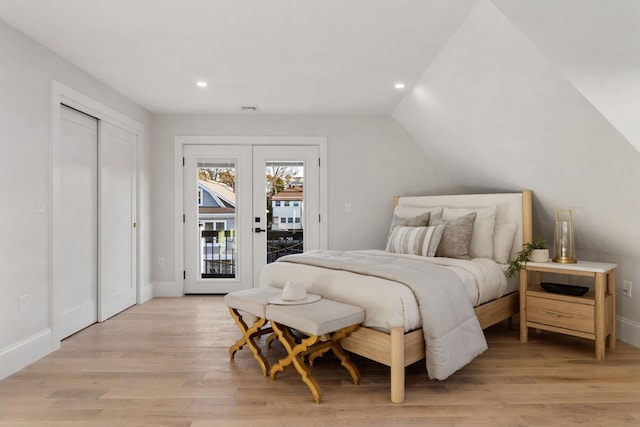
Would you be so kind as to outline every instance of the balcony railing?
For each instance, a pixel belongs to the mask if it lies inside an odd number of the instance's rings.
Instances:
[[[276,230],[269,230],[267,233],[267,264],[272,263],[282,256],[299,253],[303,253],[303,230],[284,231]]]
[[[235,230],[201,230],[201,278],[235,278],[237,254]],[[267,230],[267,247],[266,262],[271,263],[283,256],[293,254],[302,253],[304,249],[303,244],[303,230],[287,231]]]
[[[203,230],[201,233],[201,278],[235,278],[236,274],[236,255],[235,230]]]

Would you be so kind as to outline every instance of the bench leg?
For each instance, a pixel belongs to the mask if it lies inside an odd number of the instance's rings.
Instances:
[[[297,342],[296,338],[289,327],[271,321],[274,332],[285,348],[288,354],[271,368],[270,375],[272,379],[276,378],[277,373],[283,371],[288,365],[293,364],[296,369],[301,376],[303,381],[310,389],[316,403],[320,403],[320,389],[316,381],[311,375],[311,371],[304,362],[305,356],[309,355],[310,365],[314,361],[312,360],[331,350],[334,354],[341,362],[341,364],[349,373],[355,385],[360,383],[360,374],[356,366],[350,361],[348,356],[340,346],[339,341],[345,338],[358,328],[359,325],[349,326],[331,334],[324,335],[325,340],[321,342],[319,336],[312,335]]]
[[[349,372],[355,385],[358,385],[360,381],[360,374],[356,366],[350,361],[348,356],[339,344],[339,341],[349,336],[354,331],[359,328],[359,325],[355,325],[341,329],[330,336],[331,344],[331,349],[337,358],[341,361],[341,365]]]
[[[249,328],[244,321],[241,314],[235,309],[229,306],[229,311],[243,335],[236,343],[229,348],[230,359],[234,359],[235,353],[241,349],[244,345],[248,346],[258,364],[262,371],[264,376],[267,376],[269,372],[269,364],[259,348],[254,341],[256,337],[272,332],[272,328],[263,328],[267,321],[265,318],[258,318]]]
[[[310,352],[308,357],[309,365],[312,366],[316,358],[324,357],[322,356],[332,348],[328,347],[324,347]],[[321,339],[324,341],[330,340],[330,336],[328,334],[324,334]]]
[[[266,344],[267,348],[271,348],[272,343],[277,340],[277,335],[274,333],[272,333],[272,334],[268,336],[266,340]]]
[[[295,338],[288,327],[280,325],[276,322],[271,321],[273,330],[285,348],[288,354],[284,359],[280,359],[271,369],[270,374],[271,378],[275,380],[277,373],[283,371],[286,366],[293,364],[296,369],[301,376],[303,382],[307,385],[311,392],[316,403],[320,403],[320,389],[316,381],[311,375],[310,369],[304,363],[304,356],[309,348],[318,341],[319,337],[314,335],[308,337],[301,340],[300,343],[296,344]]]

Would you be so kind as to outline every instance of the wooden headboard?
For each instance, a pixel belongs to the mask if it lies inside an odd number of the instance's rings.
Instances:
[[[516,223],[517,227],[512,250],[512,257],[521,250],[524,243],[532,242],[532,193],[529,189],[519,193],[504,193],[482,194],[423,196],[394,196],[394,206],[432,207],[477,208],[496,205],[496,224],[511,223]]]

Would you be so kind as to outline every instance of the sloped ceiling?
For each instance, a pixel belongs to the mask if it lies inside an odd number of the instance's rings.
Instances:
[[[554,21],[571,22],[576,9],[560,8],[559,17],[550,12],[549,2],[496,2],[480,0],[460,27],[430,64],[411,92],[401,101],[392,116],[449,170],[451,175],[461,179],[467,187],[477,189],[517,190],[530,187],[535,193],[535,230],[548,240],[553,237],[552,226],[555,209],[573,208],[576,227],[576,244],[579,249],[604,254],[625,254],[640,257],[640,227],[636,218],[640,209],[640,153],[633,145],[638,122],[637,95],[629,96],[624,109],[616,107],[627,92],[637,94],[638,76],[631,76],[640,57],[629,52],[637,42],[640,9],[631,7],[624,11],[620,32],[603,43],[588,44],[596,59],[590,62],[590,54],[564,53],[579,50],[580,34],[587,31],[588,21],[602,12],[601,32],[616,25],[608,10],[610,2],[566,2],[589,6],[587,23],[565,29]],[[618,56],[606,51],[623,45],[625,53],[609,70],[606,58]],[[608,92],[602,88],[617,85],[620,90]],[[635,28],[626,25],[627,19],[635,20]],[[634,43],[626,39],[635,35]],[[525,22],[523,30],[517,22]],[[544,13],[537,9],[539,3]]]
[[[522,1],[492,0],[502,13],[540,50],[558,72],[579,91],[623,135],[640,151],[640,4],[637,0],[617,1],[582,1],[532,0]]]

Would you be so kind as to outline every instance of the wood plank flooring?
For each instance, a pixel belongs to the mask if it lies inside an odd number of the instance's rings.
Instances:
[[[0,382],[0,427],[84,426],[113,427],[173,426],[177,427],[234,426],[397,426],[401,425],[442,426],[611,426],[640,425],[640,349],[619,341],[616,349],[607,349],[606,361],[595,361],[593,341],[549,333],[531,334],[529,343],[520,344],[517,318],[512,331],[504,323],[485,330],[490,349],[445,381],[430,381],[426,375],[423,361],[408,367],[406,402],[400,406],[389,402],[389,368],[356,356],[351,357],[361,371],[361,384],[356,386],[335,358],[327,357],[317,361],[312,371],[321,389],[323,403],[315,404],[310,392],[292,367],[279,374],[276,381],[263,377],[248,349],[241,350],[233,361],[229,361],[228,348],[240,335],[220,296],[189,296],[182,298],[159,298],[132,308],[106,322],[89,327],[64,341],[61,349]],[[282,346],[276,344],[265,353],[272,364],[284,354]]]

